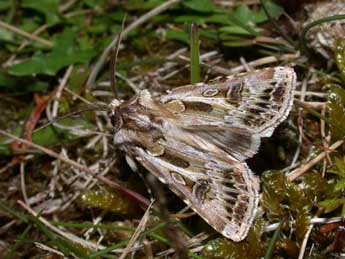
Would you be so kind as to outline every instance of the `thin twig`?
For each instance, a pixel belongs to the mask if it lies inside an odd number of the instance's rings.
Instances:
[[[298,145],[294,154],[292,161],[290,165],[294,165],[297,161],[299,157],[301,149],[301,147],[303,143],[303,115],[303,109],[300,107],[299,106],[298,113],[298,133],[299,131],[298,140]],[[307,90],[309,74],[309,70],[307,76],[305,76],[303,81],[302,84],[299,99],[302,103],[303,102],[305,98],[305,94]]]
[[[328,151],[323,152],[311,160],[301,167],[293,171],[287,176],[290,181],[294,181],[297,178],[302,175],[310,169],[319,162],[326,156],[327,152],[330,152],[335,150],[342,145],[343,145],[344,141],[345,140],[339,140],[332,145],[330,146]]]
[[[147,222],[148,221],[151,208],[154,202],[154,200],[153,200],[148,207],[140,222],[137,227],[135,231],[131,237],[128,243],[126,248],[124,250],[119,259],[124,259],[127,255],[131,249],[134,245],[140,234],[141,233],[143,232],[146,226]]]
[[[130,31],[131,31],[146,22],[153,17],[166,10],[174,4],[175,4],[181,1],[182,0],[169,0],[160,5],[142,16],[138,19],[133,22],[127,27],[123,30],[122,34],[122,38],[125,39]],[[92,70],[86,84],[86,89],[89,90],[93,86],[96,79],[100,70],[102,69],[107,58],[118,40],[118,36],[117,35],[114,39],[107,47],[104,51]]]
[[[344,218],[340,216],[339,217],[323,218],[316,217],[311,219],[309,223],[314,225],[317,224],[329,224],[339,222]],[[277,229],[280,223],[281,222],[276,222],[278,223],[275,223],[268,225],[264,227],[264,232],[269,232],[273,231]]]
[[[110,83],[113,94],[113,98],[118,98],[118,95],[116,85],[116,76],[115,74],[117,70],[117,62],[120,46],[121,41],[122,37],[122,31],[123,33],[126,17],[126,15],[123,19],[121,29],[117,37],[117,41],[112,51],[110,61]]]
[[[116,71],[116,76],[123,80],[130,86],[133,91],[137,94],[140,92],[140,88],[129,79],[127,78],[121,74],[117,72]]]
[[[25,178],[25,163],[26,162],[22,161],[20,163],[20,174],[21,186],[23,197],[24,200],[26,204],[30,204],[28,202],[28,198],[26,189]]]
[[[297,102],[302,105],[300,106],[307,108],[317,110],[321,110],[325,108],[326,106],[327,108],[327,102],[312,102],[302,101]]]
[[[78,99],[86,104],[91,105],[92,105],[94,104],[83,97],[79,95],[71,90],[67,88],[63,88],[63,90],[77,99]]]
[[[270,56],[258,59],[247,63],[247,65],[254,68],[259,66],[266,65],[272,63],[274,63],[280,61],[292,60],[298,58],[299,56],[298,52],[297,54],[287,54],[280,56]],[[229,75],[245,71],[247,69],[242,65],[239,66],[231,69],[230,69],[225,73]]]
[[[65,3],[60,5],[58,9],[59,12],[62,13],[66,12],[69,9],[76,3],[79,1],[77,0],[70,0],[66,2]]]
[[[330,138],[327,138],[326,135],[326,128],[325,130],[326,124],[324,119],[320,118],[320,133],[322,140],[323,146],[325,150],[329,148],[329,142]],[[327,154],[324,160],[323,159],[323,164],[322,177],[324,177],[326,173],[328,162],[332,161],[331,160],[330,156],[327,152]],[[327,104],[325,104],[321,111],[322,116],[326,117]]]
[[[303,94],[306,96],[313,96],[321,98],[325,98],[327,97],[327,93],[318,92],[306,91]],[[303,93],[300,91],[294,91],[294,95],[300,96]]]
[[[59,104],[59,100],[61,97],[63,89],[64,89],[71,74],[73,69],[73,65],[70,65],[66,71],[57,88],[55,95],[55,99],[53,102],[52,113],[52,117],[54,118],[57,116]]]
[[[310,224],[308,228],[306,233],[305,234],[301,247],[299,253],[298,259],[302,259],[304,258],[304,254],[307,244],[309,237],[314,226],[314,224]]]
[[[27,38],[34,41],[38,42],[51,48],[53,47],[53,43],[52,42],[37,36],[24,31],[14,26],[4,22],[0,20],[0,27],[4,28],[23,37]]]
[[[49,254],[56,254],[57,256],[57,258],[64,258],[64,254],[61,252],[48,246],[38,242],[34,242],[34,243],[38,248],[43,250],[49,252]],[[55,257],[51,255],[53,259]]]

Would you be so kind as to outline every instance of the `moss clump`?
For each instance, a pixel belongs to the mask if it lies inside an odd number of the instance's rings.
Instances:
[[[114,214],[123,216],[128,215],[134,215],[137,211],[137,206],[123,196],[116,192],[100,191],[87,191],[80,196],[80,200],[83,205],[91,208],[95,208],[114,213]]]
[[[328,92],[328,101],[329,117],[332,122],[330,126],[331,134],[332,138],[337,139],[335,140],[340,139],[344,137],[345,127],[345,90],[341,88],[342,87],[333,84]]]
[[[218,238],[210,241],[204,248],[201,253],[202,256],[209,259],[236,259],[251,258],[253,259],[257,258],[261,258],[264,254],[266,250],[266,244],[260,240],[263,232],[264,222],[262,219],[257,219],[255,223],[251,228],[246,239],[240,242],[234,242],[230,240],[223,238]]]
[[[282,173],[275,171],[268,171],[263,176],[263,203],[268,219],[274,222],[280,221],[284,218],[289,219],[289,222],[293,222],[293,225],[289,224],[283,225],[282,232],[290,238],[281,239],[277,244],[277,250],[290,257],[295,258],[298,254],[299,248],[301,243],[310,224],[309,221],[317,209],[317,203],[329,196],[330,184],[317,173],[313,173],[305,174],[303,178],[303,185],[299,186],[298,184],[290,182]]]

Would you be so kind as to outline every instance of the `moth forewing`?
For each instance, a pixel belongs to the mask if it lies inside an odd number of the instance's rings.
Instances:
[[[205,84],[201,83],[194,85],[178,87],[167,94],[155,98],[146,90],[141,91],[138,95],[123,103],[117,102],[112,103],[115,128],[114,143],[130,157],[138,162],[157,177],[188,204],[216,230],[234,241],[240,241],[245,238],[255,217],[259,199],[259,182],[243,160],[254,155],[259,147],[261,137],[270,136],[274,129],[287,115],[291,108],[296,77],[292,68],[282,67],[275,67],[229,77],[223,80]]]

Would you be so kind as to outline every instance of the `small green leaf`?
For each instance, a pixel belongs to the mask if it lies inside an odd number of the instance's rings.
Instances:
[[[60,143],[64,141],[71,141],[80,138],[80,136],[75,134],[70,130],[66,129],[62,129],[51,125],[41,129],[33,133],[32,138],[33,142],[40,145],[45,146],[49,146],[54,145]],[[67,126],[72,127],[77,127],[81,129],[95,129],[95,125],[89,122],[84,119],[78,118],[67,118],[58,122],[59,125]]]
[[[260,33],[261,29],[259,28],[253,28],[253,30],[257,33],[254,35],[252,33],[245,29],[239,26],[233,25],[235,26],[230,26],[222,27],[218,30],[222,33],[232,34],[237,35],[254,36]]]
[[[130,0],[124,2],[124,7],[125,9],[130,11],[133,10],[141,11],[148,10],[152,9],[165,2],[163,1],[165,0],[150,0],[146,1],[142,0]]]
[[[343,159],[337,158],[335,160],[335,164],[338,170],[337,169],[336,174],[340,176],[345,178],[345,164]]]
[[[268,18],[263,9],[262,9],[258,12],[250,10],[247,5],[243,4],[242,4],[236,8],[232,13],[231,16],[236,18],[243,23],[248,25],[249,24],[256,24],[268,21]],[[284,11],[281,7],[270,1],[265,1],[265,6],[272,18],[279,18],[279,17],[283,12]]]
[[[186,44],[189,44],[189,40],[190,41],[188,33],[184,32],[186,31],[182,31],[172,30],[168,29],[166,32],[166,38],[170,40],[176,40]]]
[[[33,134],[32,136],[33,142],[42,146],[49,146],[58,144],[60,140],[56,130],[52,126],[48,126],[34,133]]]
[[[214,11],[215,9],[215,7],[212,1],[210,0],[187,0],[183,1],[183,3],[184,6],[198,12],[205,13],[209,13]]]
[[[66,30],[55,40],[54,47],[51,53],[46,55],[42,54],[38,54],[31,59],[18,64],[12,66],[8,68],[8,73],[18,76],[32,75],[41,74],[50,75],[54,75],[62,68],[71,64],[82,63],[86,63],[98,53],[95,49],[79,50],[74,45],[74,41],[76,33],[71,30]]]
[[[284,12],[284,10],[283,8],[272,1],[263,1],[264,6],[265,4],[266,9],[271,17],[274,19],[276,19],[280,17]],[[258,16],[256,17],[257,21],[257,23],[265,22],[269,19],[268,18],[263,9],[261,9]]]
[[[336,191],[339,191],[345,188],[345,179],[340,179],[342,180],[338,180],[334,187],[335,192]]]
[[[38,0],[40,1],[34,0],[22,0],[22,3],[21,3],[24,8],[30,8],[44,14],[46,19],[47,23],[51,25],[56,23],[60,20],[58,14],[58,8],[60,1],[61,0]]]
[[[86,6],[91,8],[96,9],[106,8],[107,1],[106,3],[106,1],[92,0],[85,0],[83,1]]]
[[[190,23],[194,22],[198,24],[212,23],[221,24],[225,24],[227,25],[232,24],[228,17],[228,15],[224,14],[215,14],[209,15],[201,14],[197,15],[193,14],[194,15],[180,15],[175,18],[173,18],[173,21],[177,23]],[[209,28],[208,28],[206,29],[211,29]]]
[[[207,19],[207,17],[203,15],[181,15],[174,18],[173,17],[173,21],[177,23],[190,23],[194,22],[198,24],[202,24],[206,23]]]
[[[319,206],[324,208],[325,209],[325,213],[329,213],[329,212],[333,211],[338,208],[342,205],[345,204],[345,199],[343,198],[341,199],[337,199],[325,200],[318,203]]]
[[[225,24],[231,24],[230,20],[228,19],[228,15],[226,14],[215,14],[210,16],[209,15],[206,19],[206,22],[210,23]]]
[[[15,42],[14,34],[8,30],[4,29],[5,28],[0,28],[0,41],[7,42]]]

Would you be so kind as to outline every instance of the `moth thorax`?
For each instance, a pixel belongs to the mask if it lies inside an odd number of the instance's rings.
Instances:
[[[110,103],[109,105],[111,109],[114,109],[118,107],[121,103],[118,99],[113,99]]]

